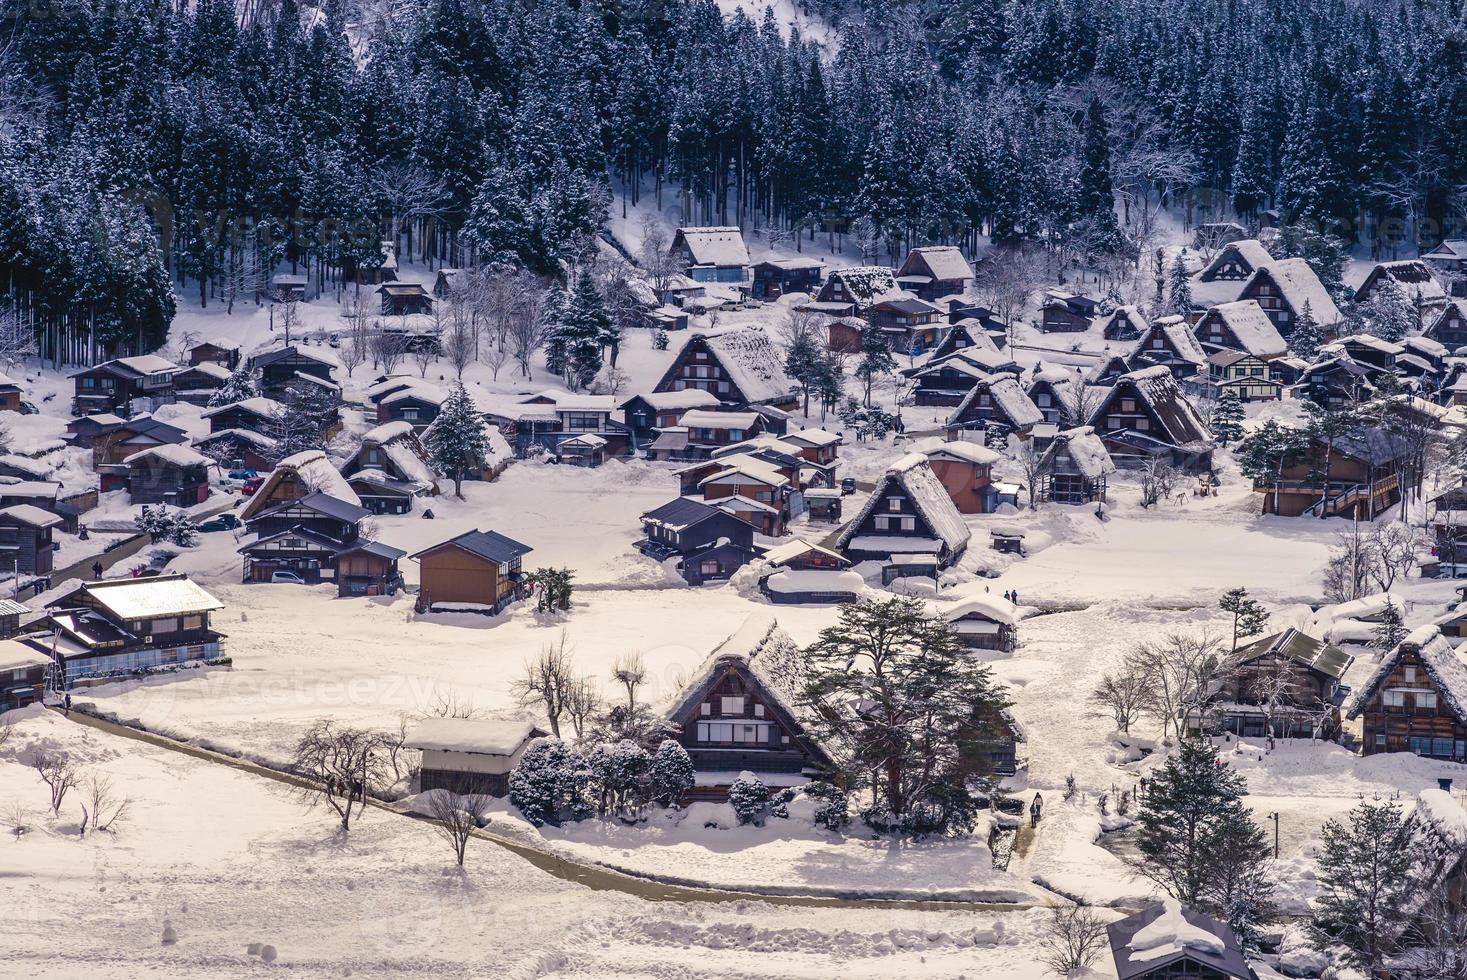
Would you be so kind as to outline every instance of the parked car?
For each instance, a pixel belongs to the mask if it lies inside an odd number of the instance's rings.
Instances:
[[[244,481],[254,478],[258,475],[257,471],[251,468],[240,468],[229,471],[228,476],[230,479]]]
[[[855,493],[856,489],[856,481],[852,477],[842,478],[840,488],[842,495],[851,495]]]
[[[265,481],[265,477],[258,475],[245,480],[241,488],[242,495],[248,496],[259,490]]]
[[[20,402],[20,414],[25,415],[33,415],[38,414],[38,409],[33,403],[24,400]]]
[[[217,516],[200,525],[199,530],[203,532],[214,532],[232,530],[240,527],[242,523],[234,514],[225,513]]]
[[[289,571],[277,570],[272,573],[271,578],[271,584],[306,584],[304,579],[294,572]]]

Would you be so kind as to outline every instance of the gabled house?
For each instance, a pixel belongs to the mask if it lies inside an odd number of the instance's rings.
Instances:
[[[669,250],[686,265],[687,275],[696,282],[738,283],[743,281],[750,259],[741,231],[737,226],[678,227]]]
[[[0,509],[0,569],[25,574],[45,576],[52,572],[56,544],[53,538],[53,529],[64,524],[62,517],[30,504],[17,504]]]
[[[753,266],[750,296],[755,299],[771,302],[788,293],[804,293],[812,295],[818,292],[823,276],[823,263],[818,259],[798,257],[763,261]]]
[[[376,403],[378,423],[407,422],[420,431],[426,429],[437,417],[449,394],[444,388],[430,382],[417,380],[412,383],[403,385],[378,397]]]
[[[661,563],[675,558],[677,572],[691,585],[700,585],[706,582],[725,580],[755,557],[752,526],[732,514],[699,500],[680,497],[641,515],[643,537],[635,544],[638,551]]]
[[[1445,279],[1453,281],[1467,273],[1467,239],[1448,239],[1431,249],[1420,253],[1420,257]]]
[[[260,387],[263,394],[273,397],[286,391],[289,386],[301,380],[311,383],[324,383],[325,390],[338,390],[332,375],[340,365],[334,355],[324,348],[295,344],[253,355],[249,360],[249,368],[260,374]]]
[[[717,459],[714,471],[699,479],[697,488],[706,503],[724,509],[750,524],[760,533],[770,537],[783,535],[790,515],[790,495],[798,488],[779,466],[750,454],[740,454]]]
[[[130,502],[137,504],[151,504],[158,503],[185,508],[201,503],[209,496],[208,469],[212,461],[191,447],[181,445],[163,445],[141,450],[125,459],[127,488]]]
[[[1043,421],[1043,416],[1013,376],[1005,374],[991,374],[977,380],[949,417],[944,427],[949,441],[961,438],[960,433],[982,431],[1000,436],[1016,434],[1023,438],[1039,423]]]
[[[360,507],[361,501],[342,475],[321,450],[306,450],[279,461],[261,486],[251,495],[239,514],[241,520],[248,522],[253,517],[277,504],[320,492]]]
[[[375,478],[363,479],[363,487],[381,486],[394,491],[399,487],[406,491],[405,495],[393,492],[367,497],[358,489],[364,507],[377,514],[396,514],[409,512],[413,497],[437,495],[438,487],[433,470],[427,459],[427,453],[410,423],[399,421],[377,426],[364,434],[356,452],[341,465],[341,472],[350,481],[370,473]]]
[[[1089,297],[1070,293],[1060,290],[1048,290],[1040,303],[1040,328],[1043,333],[1066,332],[1083,332],[1089,329],[1094,317],[1099,313],[1099,301]]]
[[[974,443],[956,441],[939,443],[922,450],[935,476],[945,489],[959,512],[965,514],[991,513],[998,504],[997,493],[993,487],[992,466],[1002,458],[999,453]]]
[[[49,643],[49,638],[30,637],[0,640],[0,675],[8,679],[0,690],[0,713],[39,702],[45,690],[47,675],[52,671],[54,663],[47,649],[43,649],[43,643]]]
[[[0,373],[0,411],[7,411],[20,412],[22,408],[22,399],[23,391],[21,385],[13,379]]]
[[[678,425],[662,428],[654,441],[647,448],[647,458],[653,460],[707,460],[718,448],[737,444],[764,433],[763,417],[753,411],[711,411],[703,409],[693,409],[684,412]]]
[[[931,352],[931,360],[935,361],[959,352],[975,349],[982,349],[997,354],[1000,350],[999,344],[977,319],[967,318],[951,323]]]
[[[1118,307],[1101,320],[1102,336],[1108,341],[1132,342],[1140,339],[1148,330],[1150,326],[1138,307],[1128,305]]]
[[[928,302],[914,298],[885,299],[872,305],[869,312],[870,319],[882,333],[889,347],[896,352],[916,355],[936,344],[944,326],[941,309]]]
[[[891,269],[886,267],[868,266],[837,269],[830,272],[817,297],[817,303],[831,306],[832,313],[838,306],[842,314],[862,316],[873,306],[885,300],[911,298],[910,294],[900,288]]]
[[[292,571],[308,583],[335,581],[339,597],[390,594],[402,585],[398,561],[406,552],[363,536],[362,524],[369,516],[367,509],[323,493],[313,493],[302,498],[286,501],[255,515],[246,526],[257,537],[236,550],[244,556],[243,581],[268,582],[276,571]]]
[[[1390,373],[1395,371],[1398,359],[1406,350],[1400,345],[1369,334],[1356,334],[1340,338],[1321,347],[1321,356],[1337,356],[1343,355],[1355,362],[1379,372]]]
[[[421,283],[400,281],[394,281],[381,284],[377,290],[380,297],[380,309],[383,316],[405,316],[428,315],[432,313],[434,301],[433,297]]]
[[[1303,258],[1289,258],[1268,263],[1256,269],[1236,298],[1256,301],[1281,334],[1286,337],[1291,333],[1305,305],[1309,306],[1311,315],[1324,335],[1332,333],[1342,318],[1337,306],[1313,270]]]
[[[271,436],[247,429],[225,429],[194,440],[193,447],[213,460],[219,460],[226,468],[235,469],[240,468],[261,471],[270,470],[277,451],[278,441]]]
[[[843,443],[843,437],[837,433],[833,433],[821,428],[807,428],[788,431],[781,436],[779,441],[797,447],[801,458],[819,467],[830,467],[836,462],[839,448]]]
[[[1440,343],[1453,352],[1467,345],[1467,300],[1451,299],[1433,319],[1422,321],[1425,325],[1424,336]]]
[[[106,412],[125,415],[137,407],[149,412],[174,400],[173,377],[180,370],[179,366],[157,355],[141,355],[110,360],[71,375],[74,384],[73,415],[84,415]]]
[[[796,408],[795,383],[784,371],[784,357],[761,328],[746,327],[708,334],[695,333],[689,338],[654,388],[655,393],[700,389],[714,394],[723,404],[733,407],[758,404],[790,409]]]
[[[957,246],[925,246],[911,249],[896,274],[896,281],[899,286],[914,293],[922,300],[933,301],[943,297],[964,294],[974,279],[973,270]]]
[[[177,400],[194,404],[206,404],[213,393],[220,389],[231,376],[231,370],[215,363],[206,361],[179,370],[173,377],[173,387]]]
[[[420,585],[418,605],[421,610],[486,612],[496,614],[527,593],[521,565],[522,557],[533,549],[494,531],[471,530],[410,556],[420,564]]]
[[[142,415],[121,423],[95,435],[92,442],[93,464],[100,472],[108,464],[121,464],[129,457],[145,449],[166,445],[185,445],[188,441],[187,435],[182,429],[147,415]]]
[[[970,531],[949,494],[924,455],[911,453],[895,461],[877,484],[861,511],[840,531],[835,546],[854,562],[870,560],[888,561],[898,555],[930,555],[942,569],[954,564],[966,549],[970,536]]]
[[[688,388],[681,391],[656,392],[632,396],[617,406],[622,413],[624,423],[630,431],[635,448],[644,448],[657,438],[659,429],[679,426],[685,413],[694,410],[715,410],[721,404],[717,396],[710,392],[699,388]]]
[[[833,604],[855,602],[866,585],[862,576],[850,570],[851,562],[843,556],[819,545],[797,540],[768,550],[763,556],[765,566],[759,578],[760,592],[774,604]]]
[[[1157,318],[1137,342],[1128,359],[1128,364],[1133,371],[1159,365],[1166,367],[1178,381],[1206,372],[1206,355],[1185,319],[1179,315]]]
[[[1255,301],[1239,301],[1215,306],[1207,310],[1193,327],[1193,333],[1203,349],[1209,353],[1227,350],[1243,352],[1265,362],[1288,354],[1287,343],[1262,308]]]
[[[826,338],[826,349],[832,352],[854,354],[860,350],[862,333],[868,326],[867,321],[852,315],[843,315],[826,320],[824,327]]]
[[[421,752],[418,791],[444,790],[457,795],[508,796],[509,778],[531,742],[548,734],[527,721],[504,721],[469,718],[448,718],[428,717],[419,722],[404,743],[404,747]]]
[[[1435,625],[1418,628],[1384,656],[1374,672],[1349,702],[1347,718],[1362,721],[1361,752],[1366,755],[1389,752],[1407,752],[1426,757],[1467,763],[1467,664]]]
[[[1069,424],[1081,419],[1088,419],[1089,409],[1100,397],[1102,389],[1089,383],[1080,370],[1061,367],[1044,368],[1038,366],[1025,393],[1039,410],[1045,422],[1057,424]]]
[[[1042,473],[1036,489],[1036,499],[1065,504],[1085,504],[1105,500],[1108,477],[1116,471],[1116,466],[1103,442],[1089,425],[1058,431],[1046,449],[1041,467]]]
[[[1339,732],[1340,710],[1350,689],[1342,682],[1355,658],[1332,644],[1291,628],[1242,646],[1228,657],[1225,678],[1211,693],[1215,700],[1214,712],[1221,729],[1242,737],[1333,738]]]
[[[211,628],[210,617],[224,605],[182,573],[167,573],[156,576],[75,582],[71,591],[46,603],[46,617],[40,622],[46,632],[55,634],[45,638],[45,649],[55,651],[58,688],[66,689],[185,664],[207,662],[219,659],[221,634]]]
[[[903,375],[914,380],[913,401],[917,406],[957,406],[976,384],[999,372],[1017,371],[1017,365],[1004,355],[981,347],[970,347],[941,358],[933,358],[923,365],[903,370]]]
[[[1223,391],[1233,390],[1243,402],[1280,399],[1289,385],[1271,362],[1265,361],[1242,351],[1225,349],[1208,354],[1205,384],[1199,384],[1203,394],[1216,399]]]
[[[1250,968],[1241,943],[1231,928],[1224,922],[1182,906],[1178,900],[1167,896],[1156,906],[1106,925],[1116,980],[1178,980],[1183,977],[1204,980],[1258,980],[1257,974]]]
[[[984,594],[973,596],[941,610],[942,618],[969,650],[986,650],[1006,653],[1011,652],[1018,646],[1018,632],[1019,610],[1015,604],[1001,597]]]
[[[1299,395],[1331,408],[1353,405],[1371,398],[1375,391],[1374,381],[1383,372],[1375,366],[1356,361],[1347,354],[1341,352],[1310,364],[1300,375],[1294,386]]]
[[[1242,239],[1223,246],[1206,266],[1192,277],[1190,287],[1194,308],[1206,308],[1238,300],[1246,282],[1258,268],[1275,260],[1257,239]]]
[[[1405,259],[1378,263],[1372,268],[1354,294],[1356,304],[1370,303],[1385,278],[1394,281],[1404,296],[1416,310],[1422,325],[1431,323],[1448,303],[1448,296],[1427,262],[1421,259]]]
[[[271,398],[256,396],[205,410],[200,416],[208,420],[211,433],[218,433],[230,430],[246,430],[267,435],[275,429],[280,418],[284,414],[285,406]]]
[[[96,441],[124,424],[125,420],[121,417],[108,413],[99,413],[91,415],[83,415],[68,422],[66,428],[68,434],[67,441],[72,446],[89,449],[93,448]]]
[[[1264,495],[1262,513],[1286,516],[1319,516],[1322,508],[1327,515],[1372,521],[1381,511],[1400,501],[1400,462],[1410,451],[1406,439],[1381,427],[1367,427],[1357,434],[1337,437],[1331,448],[1319,440],[1311,440],[1305,453],[1285,467],[1279,478],[1255,480],[1253,490]],[[1327,485],[1324,478],[1327,471],[1329,478]]]
[[[1172,465],[1189,472],[1210,469],[1213,446],[1211,433],[1168,369],[1162,365],[1128,373],[1118,378],[1091,416],[1091,425],[1117,465],[1139,465],[1156,456],[1165,456]]]
[[[587,434],[594,435],[605,441],[603,448],[605,456],[624,456],[631,447],[631,433],[621,421],[612,418],[619,408],[611,395],[576,394],[549,389],[521,399],[511,406],[499,406],[485,415],[500,425],[513,426],[515,452],[523,454],[534,444],[554,454],[564,442]],[[384,399],[384,404],[398,397],[400,393]]]
[[[233,371],[238,366],[240,359],[240,346],[236,341],[214,338],[194,344],[188,351],[188,360],[190,367],[208,363]]]
[[[801,656],[798,647],[769,614],[755,613],[734,633],[721,643],[693,674],[693,679],[664,710],[666,719],[679,733],[676,737],[688,753],[696,772],[692,800],[726,800],[729,788],[741,772],[751,772],[770,788],[779,789],[802,785],[833,772],[834,762],[827,750],[807,732],[799,691],[792,686],[789,662]]]

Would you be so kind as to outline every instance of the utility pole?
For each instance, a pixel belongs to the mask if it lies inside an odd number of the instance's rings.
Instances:
[[[1280,812],[1276,811],[1267,815],[1273,820],[1275,833],[1274,854],[1275,860],[1279,860],[1280,854],[1279,829]]]

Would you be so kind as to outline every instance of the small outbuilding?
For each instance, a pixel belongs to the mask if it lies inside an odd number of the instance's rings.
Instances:
[[[461,718],[427,718],[420,723],[403,744],[422,753],[419,775],[419,791],[444,790],[461,795],[477,794],[500,797],[507,796],[509,775],[533,740],[546,734],[528,721],[497,721]]]

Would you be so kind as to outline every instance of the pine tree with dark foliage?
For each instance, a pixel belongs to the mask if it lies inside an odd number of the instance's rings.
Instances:
[[[486,421],[473,403],[462,383],[456,383],[436,418],[424,434],[424,443],[430,460],[439,472],[454,479],[454,494],[462,499],[462,483],[465,478],[483,471],[491,454]]]

